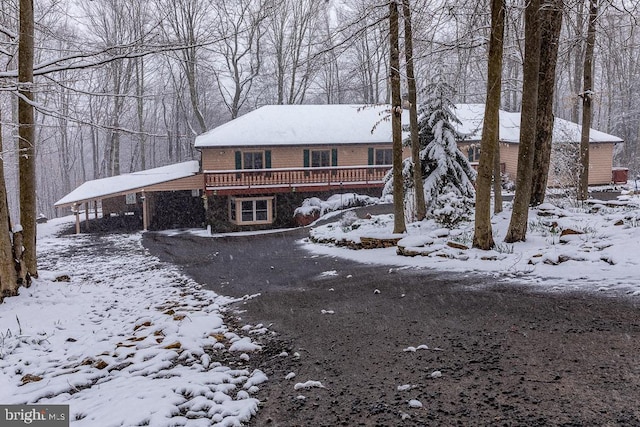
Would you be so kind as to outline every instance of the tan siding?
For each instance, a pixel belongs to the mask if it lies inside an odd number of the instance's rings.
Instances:
[[[392,148],[392,144],[357,144],[359,145],[322,146],[324,145],[304,146],[298,146],[276,147],[270,148],[271,154],[271,168],[300,168],[304,166],[303,161],[303,152],[305,149],[314,150],[330,150],[334,148],[338,148],[338,166],[359,166],[368,164],[368,150],[371,146],[377,149]],[[240,148],[230,148],[216,149],[206,148],[202,150],[202,166],[203,170],[235,170],[235,151],[266,151],[249,148],[244,149]],[[403,150],[403,157],[410,157],[410,148],[406,147]]]
[[[210,148],[202,150],[202,170],[230,170],[235,169],[235,150],[231,148],[225,148],[219,149]]]
[[[145,191],[174,191],[183,190],[204,189],[204,175],[200,174],[192,176],[157,184],[144,188]]]
[[[271,148],[272,168],[284,168],[303,167],[303,147],[276,147],[272,149]],[[330,149],[319,146],[313,148],[319,150]]]
[[[500,161],[505,164],[505,172],[514,183],[517,175],[517,168],[518,146],[517,144],[500,143]]]
[[[590,151],[589,185],[600,185],[611,183],[612,165],[613,144],[590,144]],[[505,163],[506,167],[506,171],[511,180],[515,181],[517,173],[517,166],[518,144],[500,144],[501,154],[501,161]],[[553,182],[552,170],[550,171],[549,182]]]
[[[613,148],[614,144],[591,144],[590,147],[589,158],[590,162],[589,175],[589,185],[600,185],[609,184],[612,179],[612,164]]]

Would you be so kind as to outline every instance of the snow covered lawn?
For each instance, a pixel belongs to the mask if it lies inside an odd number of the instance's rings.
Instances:
[[[388,238],[393,235],[393,215],[380,215],[355,221],[336,222],[311,229],[311,240],[325,244],[306,243],[306,247],[314,253],[344,257],[355,261],[409,267],[434,268],[451,271],[490,274],[497,278],[525,280],[553,289],[573,289],[621,292],[632,295],[640,295],[640,195],[631,195],[612,202],[591,202],[588,208],[561,208],[547,203],[530,211],[527,241],[511,244],[503,243],[509,223],[511,213],[509,203],[504,212],[493,217],[492,224],[496,248],[491,251],[472,250],[473,223],[466,223],[450,231],[430,220],[408,224],[408,230],[396,248],[354,250],[336,246],[356,246],[365,237]]]
[[[39,403],[69,404],[72,425],[91,426],[151,425],[156,426],[236,426],[248,420],[258,409],[258,400],[252,396],[267,379],[263,372],[246,367],[252,353],[262,349],[254,339],[266,331],[259,325],[235,331],[226,326],[221,313],[232,300],[203,289],[197,284],[145,252],[140,234],[99,236],[85,235],[56,238],[51,235],[55,228],[51,223],[39,227],[40,276],[29,289],[21,288],[19,296],[6,299],[0,308],[0,399],[3,404]]]

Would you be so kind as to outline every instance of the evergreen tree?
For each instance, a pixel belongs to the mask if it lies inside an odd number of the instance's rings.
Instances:
[[[475,194],[474,183],[476,175],[467,158],[457,147],[457,141],[463,138],[455,128],[455,124],[461,124],[454,113],[455,107],[451,100],[456,91],[439,75],[423,92],[426,101],[420,105],[418,126],[419,132],[421,166],[428,217],[434,217],[447,225],[453,225],[459,219],[470,214]],[[404,160],[402,175],[406,194],[410,194],[413,188],[413,163],[410,157]],[[383,194],[391,194],[392,170],[386,177],[386,185]]]
[[[455,107],[451,100],[456,91],[439,74],[435,81],[426,87],[424,94],[426,98],[420,109],[419,130],[419,137],[422,148],[420,154],[426,204],[430,215],[441,215],[443,209],[451,208],[452,198],[460,198],[460,207],[470,210],[475,193],[474,184],[476,173],[469,163],[467,157],[457,148],[457,142],[463,137],[455,130],[455,124],[461,124],[454,112]]]

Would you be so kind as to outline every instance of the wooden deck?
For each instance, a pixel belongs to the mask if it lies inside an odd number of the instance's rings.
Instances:
[[[231,194],[299,192],[305,192],[326,191],[336,189],[348,189],[382,187],[385,174],[390,170],[391,166],[385,165],[383,166],[355,166],[316,168],[249,169],[242,170],[204,171],[205,179],[205,189],[220,195]]]

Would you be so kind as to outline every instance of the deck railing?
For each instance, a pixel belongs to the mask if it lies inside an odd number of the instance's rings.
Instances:
[[[259,169],[229,170],[216,171],[204,170],[206,190],[221,190],[269,188],[290,188],[313,187],[366,186],[381,185],[385,175],[391,167],[387,165],[369,165],[365,166],[349,166],[327,167]]]

